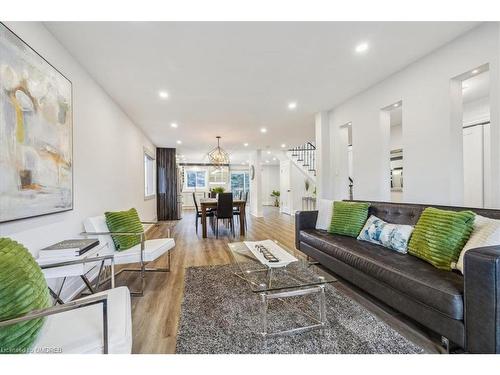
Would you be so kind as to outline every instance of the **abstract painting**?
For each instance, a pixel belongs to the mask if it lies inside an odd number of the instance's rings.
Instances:
[[[73,209],[72,129],[72,83],[4,25],[0,23],[0,222],[4,222],[19,219],[69,210]]]

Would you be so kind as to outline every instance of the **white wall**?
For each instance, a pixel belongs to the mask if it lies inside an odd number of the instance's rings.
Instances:
[[[279,165],[263,165],[262,168],[262,195],[263,193],[262,201],[263,205],[267,205],[272,206],[275,200],[271,195],[272,191],[275,190],[280,191],[280,169]]]
[[[491,115],[492,167],[492,206],[500,207],[499,179],[500,175],[500,158],[498,145],[500,141],[499,116],[500,85],[499,68],[499,47],[500,31],[498,23],[485,23],[423,58],[378,84],[348,100],[329,112],[331,140],[330,144],[332,168],[328,177],[334,182],[335,199],[346,198],[345,182],[340,178],[346,174],[347,164],[341,153],[345,148],[340,126],[352,121],[353,133],[354,199],[389,200],[389,138],[388,129],[381,121],[381,108],[398,101],[403,101],[403,141],[405,172],[404,201],[411,202],[449,204],[460,204],[463,199],[463,173],[461,151],[462,136],[461,121],[457,123],[452,115],[453,102],[451,93],[452,89],[461,92],[460,88],[452,85],[452,78],[489,62],[491,82],[490,99],[492,104]]]
[[[117,105],[96,83],[57,41],[40,22],[6,22],[8,26],[32,47],[71,80],[73,85],[73,148],[74,170],[74,209],[71,211],[0,224],[0,236],[10,237],[22,243],[36,255],[39,249],[54,242],[76,236],[83,230],[82,222],[86,217],[100,214],[108,210],[119,210],[136,207],[142,219],[149,220],[156,218],[156,199],[144,201],[144,181],[143,154],[144,146],[155,154],[155,147]]]

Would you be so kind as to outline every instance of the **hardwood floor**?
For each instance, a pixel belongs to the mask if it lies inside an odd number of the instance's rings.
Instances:
[[[227,246],[227,242],[239,240],[230,238],[228,230],[222,227],[217,240],[209,229],[209,238],[201,239],[201,225],[196,236],[194,224],[194,211],[184,211],[182,221],[160,224],[152,228],[148,233],[148,238],[159,238],[167,236],[167,227],[171,227],[176,246],[171,255],[171,273],[148,273],[144,297],[132,298],[133,342],[133,353],[175,353],[177,331],[184,286],[185,269],[193,266],[216,265],[231,263],[231,257]],[[248,215],[248,230],[245,237],[240,239],[254,240],[273,239],[282,243],[290,249],[294,249],[296,256],[304,256],[294,247],[294,216],[282,215],[274,207],[264,207],[264,217],[258,218]],[[405,336],[424,348],[428,352],[435,352],[439,351],[434,342],[415,326],[408,322],[403,322],[401,317],[396,313],[375,303],[344,282],[337,283],[345,293],[362,304]],[[136,274],[122,274],[117,279],[117,285],[127,284],[131,288],[139,288],[139,280]],[[167,256],[163,256],[150,266],[167,266]]]

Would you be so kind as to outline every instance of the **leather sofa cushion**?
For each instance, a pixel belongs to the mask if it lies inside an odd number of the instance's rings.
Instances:
[[[365,242],[349,237],[337,235],[332,235],[325,231],[313,229],[308,229],[300,231],[300,241],[326,253],[363,272],[383,282],[391,287],[453,319],[460,320],[464,319],[463,294],[463,276],[452,272],[440,270],[417,258],[407,254],[400,254],[377,245]]]

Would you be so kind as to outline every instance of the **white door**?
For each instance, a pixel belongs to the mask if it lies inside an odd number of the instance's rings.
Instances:
[[[291,195],[290,180],[290,161],[287,160],[280,163],[280,212],[284,213],[289,214],[291,213],[290,200]]]
[[[469,207],[484,207],[483,196],[484,183],[483,176],[483,156],[484,152],[483,147],[483,126],[480,125],[475,126],[463,129],[463,151],[464,185],[464,206]]]

